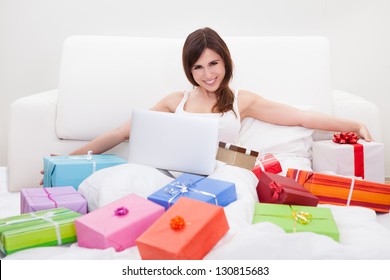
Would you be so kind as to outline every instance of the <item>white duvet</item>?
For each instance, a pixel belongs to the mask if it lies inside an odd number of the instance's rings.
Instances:
[[[319,205],[319,207],[330,207],[340,232],[340,242],[335,241],[329,237],[308,232],[300,233],[285,233],[283,229],[271,223],[266,222],[253,225],[251,223],[255,204],[258,200],[255,188],[258,181],[251,171],[227,165],[221,165],[211,177],[227,181],[236,182],[237,200],[224,208],[231,229],[204,258],[210,260],[233,259],[266,259],[271,260],[284,259],[390,259],[390,229],[378,223],[376,213],[370,209],[359,207],[343,207],[327,205]],[[129,164],[125,164],[98,171],[84,181],[79,188],[87,199],[91,210],[100,207],[129,193],[135,193],[141,196],[146,197],[154,191],[173,180],[159,171],[149,167]],[[23,250],[3,258],[8,259],[106,259],[140,260],[140,256],[137,247],[129,248],[121,252],[116,252],[111,248],[103,250],[82,248],[75,244],[50,247],[45,247]],[[307,167],[305,163],[295,162],[295,167]]]

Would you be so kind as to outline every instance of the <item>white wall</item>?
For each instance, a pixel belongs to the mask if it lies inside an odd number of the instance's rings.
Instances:
[[[209,26],[215,29],[223,36],[266,35],[327,35],[331,40],[334,87],[349,90],[377,104],[380,108],[384,119],[388,116],[384,100],[390,91],[389,66],[389,38],[383,34],[390,34],[390,20],[387,16],[390,11],[390,4],[385,0],[372,1],[364,0],[269,0],[201,0],[195,1],[173,0],[144,0],[140,1],[120,0],[0,0],[0,165],[6,165],[7,141],[9,106],[14,99],[34,93],[56,88],[62,42],[68,35],[85,34],[152,36],[185,37],[190,32],[200,27]],[[386,153],[386,174],[390,177],[390,154]],[[390,144],[390,131],[384,131],[384,140]]]
[[[378,106],[381,113],[382,123],[383,128],[382,135],[382,140],[385,144],[385,155],[386,177],[390,177],[390,130],[386,125],[390,117],[390,26],[390,1],[386,0],[376,0],[372,1],[366,0],[327,0],[326,24],[327,28],[326,34],[330,40],[331,48],[332,70],[332,80],[334,88],[346,90],[362,97],[374,103]]]

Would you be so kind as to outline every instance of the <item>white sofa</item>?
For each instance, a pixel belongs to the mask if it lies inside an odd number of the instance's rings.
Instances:
[[[105,131],[114,128],[128,119],[133,108],[148,108],[164,95],[171,92],[190,88],[181,67],[181,50],[184,40],[167,38],[145,38],[90,36],[74,36],[67,39],[64,44],[60,69],[58,88],[19,99],[12,103],[9,130],[8,171],[8,191],[18,191],[22,188],[37,187],[41,177],[39,172],[42,168],[44,156],[51,154],[65,154]],[[368,127],[376,140],[381,141],[381,125],[377,106],[359,97],[332,88],[330,69],[329,41],[323,37],[237,37],[226,39],[235,64],[233,88],[245,88],[271,99],[296,106],[363,121]],[[247,120],[243,127],[240,144],[253,148],[271,152],[300,153],[304,146],[303,156],[310,158],[311,132],[296,131],[286,127],[269,126],[253,120]],[[127,144],[123,143],[109,152],[127,158]],[[328,137],[330,134],[318,135],[314,139]],[[289,147],[295,141],[300,141],[299,146]]]

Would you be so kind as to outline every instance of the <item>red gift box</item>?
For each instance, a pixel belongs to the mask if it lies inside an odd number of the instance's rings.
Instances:
[[[259,176],[259,181],[256,189],[258,196],[260,202],[268,203],[283,204],[301,205],[308,206],[317,206],[319,199],[314,195],[304,188],[301,184],[297,183],[294,179],[285,177],[280,175],[274,174],[267,172],[261,172]]]
[[[253,170],[252,170],[258,179],[260,175],[263,171],[269,172],[275,174],[282,172],[282,168],[280,162],[271,154],[266,154],[263,156],[259,157]]]

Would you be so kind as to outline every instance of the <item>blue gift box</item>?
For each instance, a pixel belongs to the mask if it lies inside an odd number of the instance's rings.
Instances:
[[[77,191],[80,183],[96,171],[105,168],[121,164],[127,163],[127,161],[115,155],[109,154],[105,154],[93,155],[90,154],[86,155],[62,156],[52,156],[44,157],[44,178],[43,187],[50,187],[73,186]]]
[[[184,173],[169,184],[149,196],[148,199],[163,206],[167,209],[171,206],[181,197],[186,197],[209,203],[221,206],[226,206],[237,199],[236,191],[234,183],[192,174]]]

